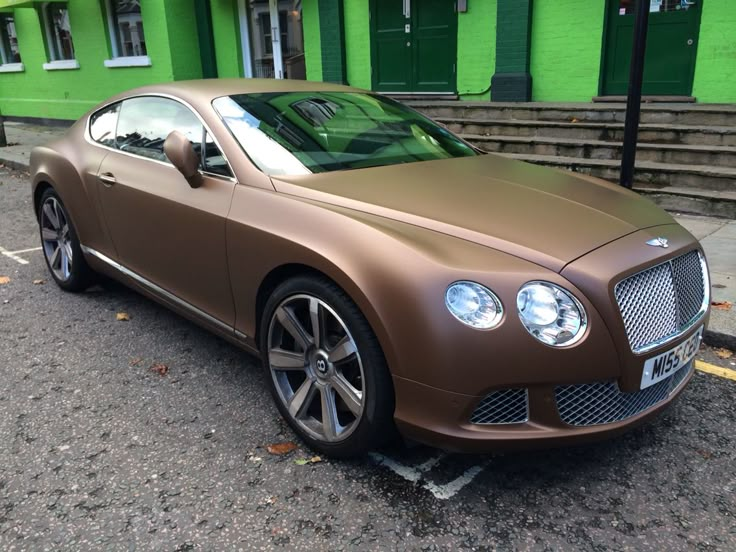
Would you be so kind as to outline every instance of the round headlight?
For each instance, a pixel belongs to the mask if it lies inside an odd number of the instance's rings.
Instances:
[[[587,323],[586,313],[581,303],[569,292],[553,284],[546,282],[529,282],[522,287],[517,296],[517,307],[521,321],[530,334],[545,344],[553,346],[563,346],[570,345],[578,341],[583,336]]]
[[[460,321],[467,325],[477,329],[491,329],[500,323],[503,313],[502,305],[499,299],[491,290],[477,283],[466,281],[460,281],[452,284],[447,288],[445,296],[445,304],[452,315]]]

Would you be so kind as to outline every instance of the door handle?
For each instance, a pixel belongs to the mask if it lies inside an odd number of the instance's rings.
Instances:
[[[103,184],[107,186],[111,186],[115,184],[116,180],[113,174],[111,173],[107,172],[99,175],[98,178]]]

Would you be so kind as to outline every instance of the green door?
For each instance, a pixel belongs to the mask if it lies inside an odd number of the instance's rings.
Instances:
[[[455,71],[457,44],[457,17],[454,0],[372,0],[371,7],[373,89],[385,92],[451,93],[456,89]]]
[[[700,20],[700,0],[642,0],[650,3],[650,10],[642,92],[646,95],[691,95]],[[634,21],[634,0],[608,0],[607,26],[604,50],[602,95],[627,95],[628,85]]]

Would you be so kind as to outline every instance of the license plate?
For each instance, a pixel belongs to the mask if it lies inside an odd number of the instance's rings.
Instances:
[[[643,389],[652,385],[670,376],[683,366],[693,359],[697,352],[699,347],[703,330],[702,325],[696,333],[692,335],[689,339],[670,350],[645,361],[640,388]]]

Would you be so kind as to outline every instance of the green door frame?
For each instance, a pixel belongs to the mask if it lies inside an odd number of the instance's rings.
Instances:
[[[374,91],[377,86],[378,77],[377,58],[378,60],[376,34],[377,36],[376,23],[377,19],[376,14],[376,0],[369,0],[369,19],[371,79],[371,87]],[[457,94],[457,39],[458,31],[457,8],[457,3],[455,0],[455,16],[453,19],[453,43],[455,46],[455,58],[450,86],[450,90],[438,92],[425,92],[418,90],[412,90],[407,93],[428,94]],[[411,22],[413,31],[416,12],[413,11],[411,19],[407,20]],[[412,75],[410,80],[413,84],[417,80],[415,75]],[[422,0],[412,0],[418,3]],[[412,66],[412,72],[416,68]],[[413,51],[412,60],[415,54]]]

